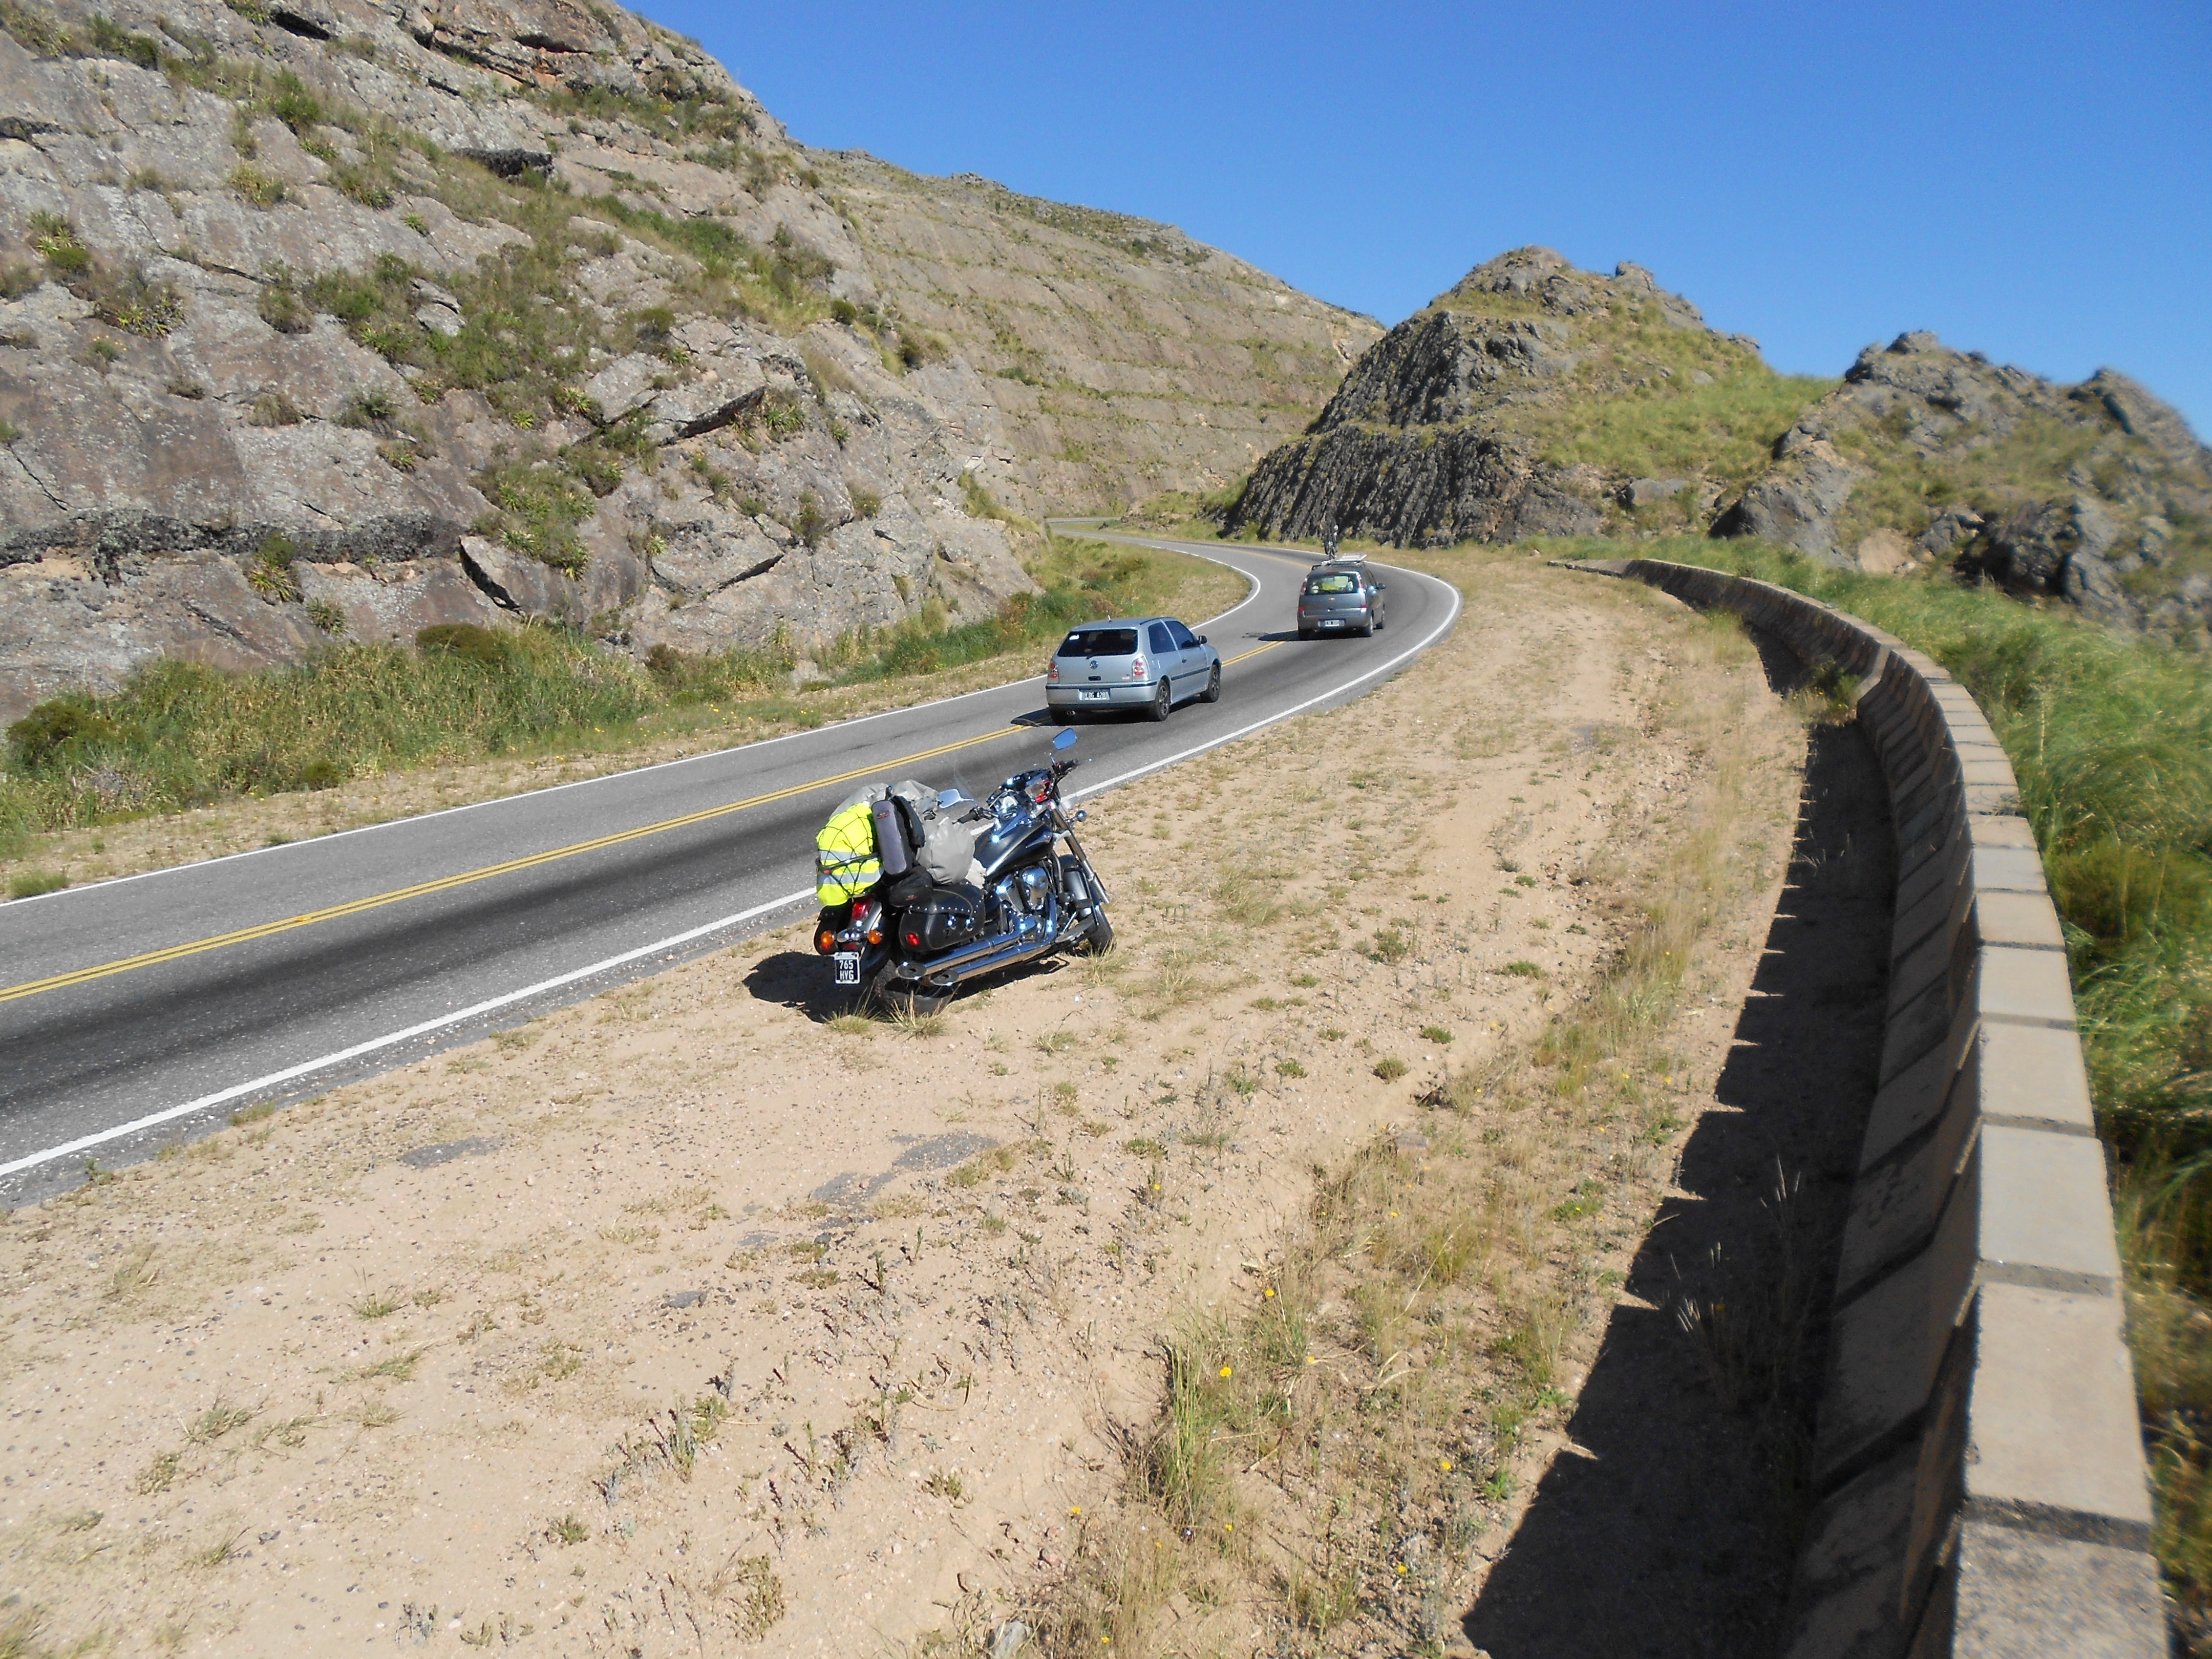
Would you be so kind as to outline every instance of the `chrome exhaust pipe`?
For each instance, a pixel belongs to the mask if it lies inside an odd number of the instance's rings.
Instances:
[[[951,988],[967,979],[1033,957],[1057,945],[1060,937],[1057,901],[1048,895],[1047,910],[1037,915],[1024,915],[1016,929],[974,944],[946,957],[926,963],[914,964],[915,980],[938,988]]]

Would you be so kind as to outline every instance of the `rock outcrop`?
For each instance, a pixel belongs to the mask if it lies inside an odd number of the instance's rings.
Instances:
[[[1228,516],[1226,527],[1315,538],[1334,522],[1346,534],[1398,545],[1575,534],[1636,539],[1666,532],[1758,538],[1885,576],[1948,571],[2027,597],[2069,604],[2102,622],[2212,648],[2212,455],[2177,412],[2112,369],[2068,387],[1913,332],[1864,350],[1839,382],[1773,374],[1747,337],[1718,335],[1641,267],[1624,263],[1609,279],[1577,270],[1547,249],[1517,249],[1485,264],[1363,354],[1309,431],[1265,457]]]
[[[1231,529],[1252,525],[1272,535],[1317,536],[1333,521],[1346,533],[1403,545],[1604,531],[1613,507],[1650,505],[1690,489],[1687,479],[1646,476],[1579,455],[1571,435],[1577,410],[1673,382],[1708,386],[1765,371],[1752,343],[1713,333],[1689,302],[1661,289],[1647,270],[1624,263],[1610,278],[1580,270],[1548,249],[1521,248],[1486,263],[1360,357],[1309,432],[1263,459],[1230,517]]]
[[[1891,574],[1942,567],[1991,580],[2021,596],[2060,599],[2109,624],[2161,633],[2203,646],[2212,616],[2212,456],[2176,411],[2111,368],[2071,387],[1944,346],[1933,334],[1917,331],[1863,351],[1833,392],[1808,407],[1774,442],[1772,463],[1717,514],[1712,534],[1768,537],[1816,557]]]
[[[993,503],[1094,505],[1139,483],[1201,485],[1246,465],[1253,431],[1304,420],[1367,327],[1170,232],[804,149],[702,49],[626,12],[563,0],[176,0],[12,2],[0,11],[0,721],[61,688],[112,686],[136,663],[166,653],[240,668],[288,662],[330,638],[405,638],[429,623],[539,617],[585,627],[616,648],[713,651],[939,615],[972,617],[1033,586]],[[1139,328],[1111,337],[1079,307],[1014,340],[1029,380],[977,372],[989,309],[946,304],[938,268],[912,252],[934,216],[965,226],[957,255],[975,294],[1026,305],[1043,266],[1083,267],[1099,313],[1134,314],[1113,284],[1159,292],[1153,349],[1164,382],[1233,337],[1268,359],[1197,383],[1187,432],[1126,440],[1108,467],[1071,468],[1091,428],[1039,416],[1040,391],[1143,356]],[[1159,387],[1115,381],[1094,404],[1102,431]]]

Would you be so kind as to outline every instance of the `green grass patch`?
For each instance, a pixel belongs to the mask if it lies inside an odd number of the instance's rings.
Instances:
[[[2130,1331],[2160,1505],[2157,1545],[2171,1589],[2197,1630],[2212,1621],[2212,662],[2175,646],[2123,637],[2069,613],[1940,580],[1887,580],[1833,568],[1768,546],[1686,538],[1644,546],[1644,554],[1755,576],[1820,599],[1893,633],[1941,663],[1975,696],[2012,761],[2065,931],[2078,1013],[2101,1133],[2118,1152],[2114,1195],[2130,1284]],[[1548,550],[1568,556],[1619,556],[1612,542],[1552,542]]]
[[[0,856],[31,834],[189,809],[223,799],[331,787],[352,778],[417,766],[461,763],[574,744],[601,750],[651,738],[682,710],[704,709],[722,719],[819,720],[787,683],[803,647],[787,640],[757,649],[697,656],[657,646],[642,665],[560,628],[492,629],[461,625],[424,629],[416,647],[337,640],[297,665],[237,675],[175,660],[146,665],[110,696],[70,694],[40,705],[10,727],[0,780]],[[1045,646],[1073,622],[1170,608],[1178,594],[1212,595],[1216,568],[1173,554],[1054,540],[1030,563],[1044,592],[1019,597],[990,617],[953,625],[939,608],[900,628],[858,630],[813,652],[839,685],[890,683]],[[249,580],[290,592],[292,549],[273,541],[251,561]],[[47,877],[24,871],[12,879],[10,896],[27,896]],[[529,504],[526,480],[511,499]]]

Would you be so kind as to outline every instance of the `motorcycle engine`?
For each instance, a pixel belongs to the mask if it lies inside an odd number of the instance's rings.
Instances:
[[[1049,878],[1043,870],[1032,866],[1020,871],[1015,879],[1019,898],[1024,908],[1033,915],[1044,909],[1050,890]]]

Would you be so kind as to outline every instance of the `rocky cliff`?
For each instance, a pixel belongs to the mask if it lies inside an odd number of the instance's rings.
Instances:
[[[1135,482],[1200,484],[1244,467],[1256,434],[1300,422],[1364,335],[1360,325],[1171,232],[806,150],[698,46],[610,6],[559,0],[189,0],[154,7],[0,2],[0,720],[61,687],[112,685],[136,663],[164,653],[244,668],[289,660],[330,637],[404,638],[429,623],[550,617],[587,628],[617,648],[707,651],[940,614],[979,615],[1031,586],[994,496],[1042,506],[1075,489],[1086,506]],[[1193,412],[1146,424],[1181,388]]]
[[[1945,346],[1931,334],[1917,331],[1863,351],[1834,391],[1804,410],[1774,441],[1771,463],[1716,515],[1714,535],[1768,537],[1817,557],[1891,574],[1945,565],[2026,596],[2062,599],[2106,623],[2154,631],[2203,647],[2212,619],[2212,455],[2175,411],[2124,375],[2107,368],[2070,387]]]
[[[1896,575],[1946,568],[2029,596],[2062,599],[2109,623],[2212,644],[2212,456],[2176,412],[2112,369],[2067,387],[1912,332],[1863,352],[1839,382],[1773,374],[1750,339],[1709,331],[1694,307],[1629,264],[1608,277],[1577,270],[1547,249],[1519,249],[1484,264],[1361,356],[1310,431],[1266,457],[1230,514],[1229,527],[1314,538],[1334,520],[1348,534],[1400,544],[1552,535],[1641,536],[1690,531],[1771,538],[1821,559]]]
[[[1168,225],[1018,195],[981,178],[925,179],[849,152],[817,155],[814,161],[854,228],[871,276],[907,316],[976,368],[1002,423],[1009,497],[1030,510],[1110,510],[1169,489],[1212,490],[1242,479],[1267,452],[1304,428],[1356,358],[1382,333],[1375,320],[1324,303]]]
[[[1626,509],[1686,496],[1694,507],[1709,503],[1717,487],[1704,477],[1650,475],[1687,472],[1681,437],[1699,428],[1753,426],[1801,406],[1814,388],[1770,374],[1752,342],[1708,330],[1693,305],[1659,289],[1647,270],[1625,264],[1610,277],[1578,270],[1550,250],[1525,247],[1492,259],[1386,336],[1356,363],[1310,431],[1266,457],[1232,514],[1232,528],[1251,524],[1272,534],[1314,537],[1334,521],[1347,534],[1404,544],[1601,532]],[[1655,445],[1616,416],[1665,410]]]

